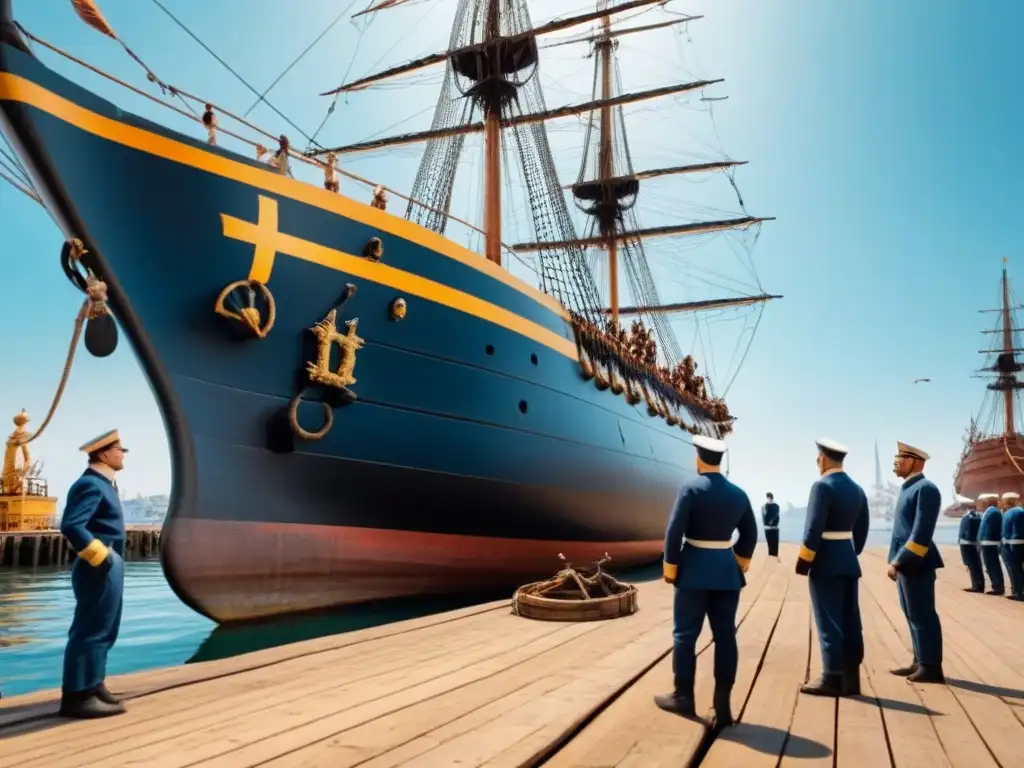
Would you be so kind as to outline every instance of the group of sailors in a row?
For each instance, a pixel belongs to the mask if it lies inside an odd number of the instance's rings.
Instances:
[[[740,593],[758,540],[757,522],[747,494],[719,472],[726,443],[695,435],[697,474],[681,488],[667,527],[664,554],[664,579],[675,586],[673,640],[674,692],[654,698],[659,708],[686,716],[696,717],[694,695],[696,643],[707,617],[714,639],[715,720],[721,726],[732,724],[731,694],[738,666],[736,619]],[[823,677],[800,687],[804,694],[833,697],[859,695],[864,645],[859,603],[860,556],[870,528],[867,494],[842,468],[849,449],[831,440],[817,440],[818,479],[811,487],[804,534],[796,565],[797,574],[806,575],[822,656]],[[896,504],[886,574],[896,584],[901,608],[907,620],[913,647],[912,663],[890,672],[916,683],[944,683],[942,630],[935,603],[936,570],[944,565],[932,538],[941,508],[941,492],[923,473],[928,453],[899,441],[892,471],[904,481]],[[778,509],[770,497],[762,513],[771,554],[777,553]]]
[[[1024,510],[1018,492],[1008,492],[1001,495],[994,493],[983,493],[974,501],[962,499],[961,504],[968,507],[968,511],[961,520],[958,535],[962,560],[970,575],[971,586],[963,591],[984,593],[986,571],[991,588],[986,593],[990,595],[1005,595],[1005,585],[1002,568],[1004,564],[1009,577],[1010,589],[1009,600],[1024,601]]]

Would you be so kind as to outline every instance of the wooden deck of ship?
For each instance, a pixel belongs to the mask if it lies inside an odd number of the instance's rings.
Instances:
[[[662,713],[651,698],[671,685],[671,589],[660,582],[640,585],[640,612],[614,621],[571,624],[538,622],[512,616],[505,601],[257,652],[235,658],[135,674],[108,681],[112,689],[130,696],[128,715],[100,721],[72,722],[56,718],[53,692],[0,700],[0,768],[107,766],[366,766],[553,766],[658,768],[699,765],[710,768],[795,766],[973,768],[1024,766],[1024,604],[960,591],[967,581],[956,550],[944,551],[948,567],[940,572],[938,598],[945,639],[946,686],[910,685],[886,671],[910,660],[909,636],[880,550],[863,555],[862,607],[867,651],[862,697],[838,700],[800,696],[797,686],[821,667],[805,579],[793,575],[795,547],[783,545],[781,562],[759,554],[742,597],[738,633],[741,661],[732,703],[741,723],[713,737],[698,723]],[[701,711],[711,709],[713,651],[706,633],[698,663],[697,697]]]

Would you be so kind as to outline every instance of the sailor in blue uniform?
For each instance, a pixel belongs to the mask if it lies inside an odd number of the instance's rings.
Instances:
[[[904,480],[896,505],[888,561],[888,575],[897,585],[901,608],[908,621],[914,654],[913,661],[909,666],[891,670],[893,674],[907,678],[908,682],[931,683],[945,683],[942,667],[943,647],[941,624],[935,606],[936,569],[945,566],[933,539],[934,530],[940,513],[941,495],[934,483],[924,477],[923,470],[929,454],[904,442],[897,442],[897,451],[893,465],[894,473]]]
[[[821,649],[823,674],[819,680],[802,686],[801,692],[812,695],[839,696],[860,694],[860,668],[864,654],[863,634],[859,606],[859,582],[861,571],[858,559],[866,542],[869,528],[869,511],[867,498],[862,488],[846,474],[842,466],[849,449],[833,440],[821,439],[817,441],[817,464],[820,477],[812,486],[808,503],[803,541],[796,564],[796,573],[808,576],[811,601]]]
[[[1004,595],[1005,586],[1000,555],[1000,551],[1002,535],[1002,511],[998,494],[983,494],[991,500],[980,521],[978,539],[981,558],[991,586],[986,595]]]
[[[698,475],[684,484],[679,493],[667,527],[663,567],[665,580],[675,586],[673,640],[674,693],[655,697],[656,704],[664,710],[695,718],[694,687],[696,642],[707,617],[714,639],[714,705],[716,726],[727,726],[733,723],[730,701],[738,664],[738,652],[735,631],[740,590],[745,586],[744,572],[748,569],[758,538],[755,516],[747,494],[720,473],[720,464],[727,447],[723,442],[698,435],[693,438]],[[740,535],[734,546],[731,539],[737,528]]]
[[[958,530],[958,539],[962,561],[968,571],[971,583],[970,587],[964,588],[964,591],[980,593],[984,591],[984,574],[978,544],[978,534],[981,518],[972,505],[961,519]],[[983,498],[989,494],[984,494],[975,502],[971,502],[968,498],[964,503],[975,504],[980,507],[988,502]]]
[[[1010,583],[1010,592],[1009,599],[1020,601],[1024,600],[1024,541],[1024,509],[1020,505],[1020,495],[1014,492],[1004,493],[1003,498],[1009,507],[1003,515],[1001,537],[1002,558],[1005,564]]]
[[[778,558],[779,536],[780,512],[779,505],[775,503],[773,494],[769,492],[766,496],[767,501],[762,508],[762,519],[764,527],[769,556]]]
[[[88,456],[88,468],[70,488],[61,522],[61,532],[78,555],[70,574],[76,605],[64,657],[61,715],[66,717],[93,718],[119,714],[126,710],[123,701],[112,695],[105,685],[107,654],[117,639],[122,611],[125,531],[123,513],[114,480],[115,473],[123,468],[125,450],[116,429],[92,440],[80,447]]]

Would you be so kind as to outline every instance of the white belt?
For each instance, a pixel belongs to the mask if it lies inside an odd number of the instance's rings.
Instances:
[[[690,539],[688,538],[685,543],[697,548],[706,549],[730,549],[734,546],[731,541],[714,541]]]
[[[769,530],[778,530],[779,526],[777,525],[765,525],[764,528],[766,531]]]
[[[978,542],[961,539],[959,541],[960,546],[976,546]]]
[[[1005,539],[1001,542],[1005,545],[1024,545],[1024,539]]]
[[[983,540],[978,543],[982,546],[996,546],[1000,545],[1000,541]]]
[[[822,533],[822,539],[825,540],[837,541],[844,540],[852,540],[853,536],[852,531],[826,531]]]

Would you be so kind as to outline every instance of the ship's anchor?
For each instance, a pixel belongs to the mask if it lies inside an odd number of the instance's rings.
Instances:
[[[231,327],[246,334],[245,338],[265,338],[272,329],[276,320],[276,303],[272,293],[264,283],[253,280],[241,280],[228,284],[218,295],[214,309],[216,314],[232,321]],[[256,305],[256,292],[260,293],[266,305],[267,316],[264,322],[260,310]]]
[[[298,420],[298,408],[308,390],[317,385],[329,388],[340,395],[342,405],[357,400],[357,395],[348,387],[357,381],[353,374],[356,362],[356,352],[362,348],[364,340],[357,336],[358,317],[346,322],[347,332],[343,334],[337,328],[337,313],[356,292],[356,285],[349,283],[336,306],[329,311],[325,317],[310,329],[317,339],[316,358],[306,363],[306,374],[309,382],[291,401],[288,408],[288,421],[293,434],[298,438],[309,441],[320,440],[330,432],[334,422],[333,412],[334,407],[329,401],[320,402],[324,415],[324,423],[317,431],[309,431],[302,427]],[[341,361],[336,371],[332,370],[330,362],[333,345],[341,347]]]
[[[79,262],[88,252],[80,239],[73,238],[62,245],[60,260],[63,270],[73,285],[86,294],[87,298],[82,310],[84,315],[81,319],[85,324],[85,347],[93,356],[101,358],[109,356],[116,350],[118,342],[118,332],[116,323],[110,314],[107,302],[107,284],[95,276],[91,269],[86,269],[85,274],[78,268]]]

